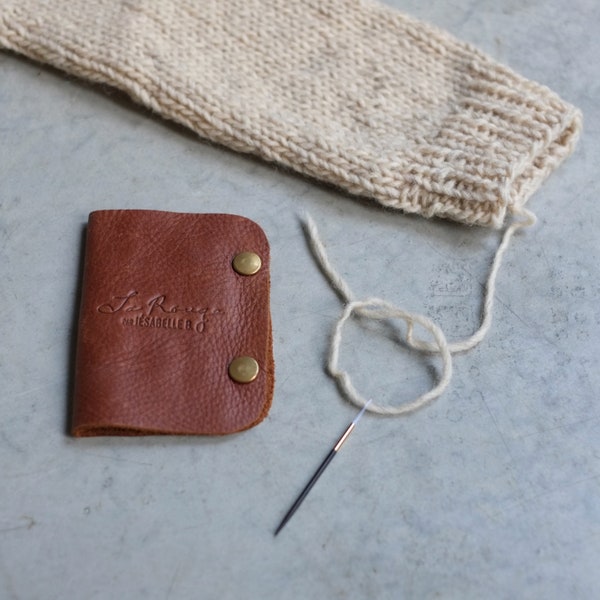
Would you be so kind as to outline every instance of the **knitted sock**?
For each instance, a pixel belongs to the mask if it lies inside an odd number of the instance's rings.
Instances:
[[[370,0],[162,0],[156,3],[139,0],[0,0],[0,45],[76,75],[120,88],[149,108],[196,131],[201,136],[243,152],[250,152],[358,195],[374,198],[384,205],[428,216],[442,216],[473,224],[500,227],[508,211],[518,212],[552,169],[571,152],[581,126],[581,114],[548,89],[523,78],[446,33]]]

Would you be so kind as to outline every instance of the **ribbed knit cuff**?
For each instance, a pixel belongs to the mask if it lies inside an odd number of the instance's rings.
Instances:
[[[445,70],[454,77],[448,85],[454,92],[441,111],[432,111],[432,119],[425,128],[422,139],[409,157],[405,179],[410,191],[398,199],[405,210],[423,213],[427,216],[444,216],[472,224],[501,227],[507,212],[518,212],[546,178],[574,149],[582,127],[582,116],[579,110],[565,102],[548,88],[526,79],[467,45],[453,40],[443,32],[436,32],[442,45],[438,48],[440,61],[448,63]],[[429,39],[434,39],[436,31],[432,27]]]
[[[572,150],[581,127],[581,113],[546,88],[523,78],[446,33],[371,0],[224,0],[202,3],[185,0],[146,3],[129,0],[74,0],[58,3],[47,0],[0,0],[0,45],[76,75],[115,86],[149,108],[196,131],[201,136],[243,152],[249,152],[350,192],[408,212],[451,218],[465,223],[499,227],[508,211],[521,208],[544,179]]]

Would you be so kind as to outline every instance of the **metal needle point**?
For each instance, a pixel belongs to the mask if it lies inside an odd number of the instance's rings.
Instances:
[[[279,533],[297,510],[312,488],[323,472],[337,453],[353,430],[360,419],[371,402],[370,399],[363,407],[341,436],[325,458],[312,477],[300,494],[294,503],[285,515],[274,533],[275,537]]]

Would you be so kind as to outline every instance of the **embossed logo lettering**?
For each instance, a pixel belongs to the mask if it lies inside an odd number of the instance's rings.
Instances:
[[[178,304],[168,299],[166,294],[141,295],[137,290],[133,290],[124,295],[113,295],[109,301],[98,306],[96,311],[106,315],[116,315],[122,325],[144,328],[155,328],[176,331],[202,333],[206,331],[209,322],[213,316],[222,312],[216,308],[182,304]]]

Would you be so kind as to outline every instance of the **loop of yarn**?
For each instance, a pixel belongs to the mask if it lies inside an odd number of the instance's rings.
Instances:
[[[384,300],[376,298],[372,298],[362,301],[352,301],[346,304],[345,308],[335,327],[328,364],[328,372],[335,379],[343,394],[354,404],[361,407],[365,406],[367,402],[358,392],[352,383],[349,374],[338,367],[340,346],[344,324],[354,314],[377,320],[381,320],[397,318],[405,321],[411,330],[415,323],[420,325],[431,333],[442,358],[443,364],[442,376],[436,386],[410,403],[395,407],[382,405],[371,402],[367,410],[384,415],[398,415],[411,412],[440,396],[449,384],[452,374],[452,359],[448,344],[442,330],[429,319],[422,315],[408,312],[391,304]]]
[[[329,374],[334,378],[343,395],[356,406],[363,407],[368,403],[355,388],[347,371],[339,368],[338,364],[344,324],[354,315],[375,320],[402,319],[407,325],[406,342],[409,347],[420,352],[439,354],[442,360],[442,374],[437,383],[427,392],[415,399],[399,406],[382,405],[372,401],[366,409],[370,412],[386,415],[399,415],[413,412],[442,395],[448,386],[452,376],[452,354],[472,349],[484,338],[491,326],[496,280],[503,257],[515,232],[522,228],[529,227],[536,222],[535,214],[523,208],[513,210],[513,216],[518,218],[505,231],[494,257],[485,288],[481,322],[476,332],[466,339],[449,344],[442,330],[426,316],[407,311],[380,298],[369,298],[365,300],[356,300],[349,286],[334,268],[328,257],[313,219],[307,214],[304,220],[305,231],[313,254],[326,278],[345,305],[344,309],[335,326],[331,341],[327,366]],[[414,325],[420,325],[432,335],[434,341],[427,341],[414,336]]]

